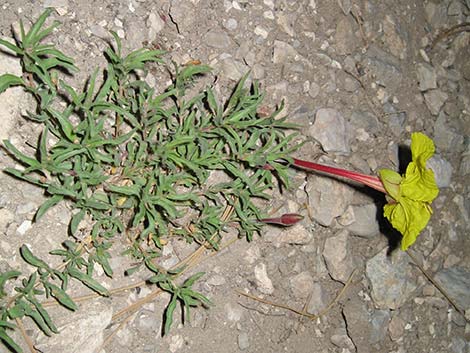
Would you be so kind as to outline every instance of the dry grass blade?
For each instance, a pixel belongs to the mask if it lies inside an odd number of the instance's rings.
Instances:
[[[418,260],[416,256],[408,249],[406,252],[413,262],[420,270],[423,274],[441,293],[454,308],[465,318],[468,323],[469,321],[465,315],[465,311],[456,303],[454,299],[450,297],[450,296],[447,292],[444,287],[439,284],[432,276],[428,271],[424,269],[424,268]]]
[[[24,340],[26,343],[31,353],[37,353],[37,351],[34,347],[34,345],[31,339],[28,334],[27,334],[21,319],[20,318],[16,318],[15,320],[18,327]]]

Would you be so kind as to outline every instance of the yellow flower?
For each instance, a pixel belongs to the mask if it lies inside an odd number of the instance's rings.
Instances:
[[[435,179],[433,171],[426,167],[426,161],[434,154],[435,148],[432,140],[422,133],[413,133],[411,137],[411,145],[412,161],[408,166],[404,176],[401,176],[397,173],[391,170],[386,169],[379,171],[379,175],[390,200],[388,204],[384,206],[384,215],[391,223],[393,227],[402,233],[403,237],[401,244],[402,250],[406,250],[409,246],[413,244],[419,234],[426,225],[431,217],[432,211],[430,204],[437,196],[439,192]]]

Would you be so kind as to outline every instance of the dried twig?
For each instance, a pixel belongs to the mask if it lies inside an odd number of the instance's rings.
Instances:
[[[351,274],[344,286],[334,299],[329,303],[327,307],[318,313],[318,315],[311,314],[304,309],[300,310],[281,303],[277,303],[261,298],[260,298],[248,293],[245,293],[239,290],[234,290],[241,295],[262,303],[290,311],[307,318],[313,320],[325,315],[339,300],[345,292],[351,283],[354,276],[357,270],[355,269]]]
[[[443,40],[449,37],[463,32],[470,31],[470,22],[465,22],[467,23],[462,23],[452,27],[449,29],[442,32],[434,39],[429,48],[429,50],[433,50],[436,45]]]

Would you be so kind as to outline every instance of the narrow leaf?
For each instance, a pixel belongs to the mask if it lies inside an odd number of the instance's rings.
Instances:
[[[4,74],[0,76],[0,93],[4,92],[6,89],[12,86],[25,85],[23,79],[17,76],[10,74]]]
[[[80,281],[85,285],[94,291],[104,296],[109,296],[109,291],[90,276],[72,267],[67,270],[71,277],[72,277]]]
[[[46,213],[48,209],[54,206],[58,203],[63,200],[64,197],[61,195],[54,195],[46,201],[40,206],[35,215],[35,221],[37,221]]]
[[[34,256],[30,250],[26,245],[22,245],[20,249],[20,251],[21,255],[26,262],[31,265],[38,268],[49,269],[49,266],[42,260]]]

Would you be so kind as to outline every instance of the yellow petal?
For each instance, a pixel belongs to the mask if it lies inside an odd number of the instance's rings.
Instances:
[[[419,132],[416,132],[411,134],[411,145],[412,161],[416,163],[421,168],[426,168],[425,164],[428,159],[434,154],[435,150],[434,143],[429,137],[424,134]]]
[[[401,244],[402,251],[406,249],[415,242],[418,235],[425,227],[429,221],[431,214],[431,210],[428,204],[424,202],[416,201],[405,198],[402,198],[400,203],[388,204],[384,206],[384,216],[389,220],[393,227],[399,231],[403,236]]]

